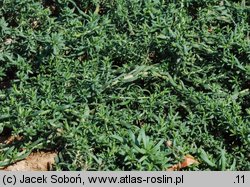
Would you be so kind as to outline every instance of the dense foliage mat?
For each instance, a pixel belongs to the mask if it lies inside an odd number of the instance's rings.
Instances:
[[[26,157],[34,150],[55,150],[59,152],[55,166],[55,170],[164,170],[181,161],[184,155],[190,154],[199,161],[198,165],[192,165],[184,170],[250,170],[250,14],[250,2],[242,0],[129,0],[2,0],[0,4],[0,130],[1,136],[8,134],[19,139],[9,144],[0,144],[0,166],[4,166]]]

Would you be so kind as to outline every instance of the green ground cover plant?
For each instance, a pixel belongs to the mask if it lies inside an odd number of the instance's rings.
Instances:
[[[241,0],[81,0],[1,0],[0,5],[0,133],[21,137],[21,139],[11,144],[0,144],[0,166],[3,167],[27,157],[33,150],[57,150],[58,154],[54,170],[165,170],[182,160],[183,156],[190,154],[200,162],[184,169],[185,170],[250,170],[250,18],[250,2]],[[172,145],[167,145],[167,140]]]

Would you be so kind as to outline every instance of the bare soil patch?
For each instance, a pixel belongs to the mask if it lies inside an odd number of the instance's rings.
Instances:
[[[57,153],[55,152],[33,152],[35,153],[31,153],[26,159],[15,163],[3,169],[3,170],[8,171],[48,171],[52,170],[52,165],[54,164],[54,160],[57,155]]]

